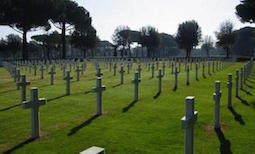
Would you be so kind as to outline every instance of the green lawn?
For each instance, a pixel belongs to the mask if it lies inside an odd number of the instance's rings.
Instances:
[[[22,72],[27,74],[27,78],[31,81],[30,87],[38,87],[40,97],[44,97],[48,99],[47,104],[40,107],[41,138],[31,142],[24,142],[30,137],[30,109],[21,109],[20,102],[20,91],[17,91],[13,81],[6,69],[0,67],[0,153],[13,148],[13,153],[78,153],[92,146],[104,147],[108,154],[114,153],[118,154],[123,153],[131,154],[136,153],[153,153],[157,154],[176,153],[183,153],[184,149],[184,132],[181,128],[181,119],[185,113],[185,96],[195,96],[195,108],[198,112],[198,119],[195,125],[194,143],[195,153],[220,153],[220,146],[224,150],[231,150],[234,154],[254,153],[255,133],[255,72],[252,74],[244,87],[246,91],[240,91],[240,97],[248,102],[247,104],[234,97],[233,100],[233,107],[239,118],[234,116],[227,107],[227,73],[235,74],[235,70],[241,68],[244,63],[233,63],[225,65],[224,69],[212,74],[212,76],[208,76],[206,71],[206,79],[203,79],[201,74],[202,66],[199,73],[199,81],[195,80],[194,66],[190,73],[190,86],[186,86],[186,75],[183,70],[179,75],[179,86],[176,92],[173,91],[173,82],[174,76],[170,73],[171,69],[166,66],[166,74],[162,82],[163,89],[161,95],[156,99],[153,98],[157,91],[158,78],[150,79],[151,74],[143,64],[140,91],[140,100],[129,108],[128,112],[123,112],[123,108],[129,106],[133,99],[133,86],[132,81],[136,67],[134,64],[132,71],[128,75],[126,67],[125,81],[124,85],[113,87],[119,84],[120,80],[119,72],[115,78],[112,73],[101,64],[102,72],[104,73],[102,81],[107,88],[103,93],[103,115],[99,117],[95,117],[96,105],[96,94],[89,92],[95,84],[95,73],[93,64],[89,64],[85,73],[81,78],[79,82],[76,82],[75,71],[72,72],[74,78],[71,84],[71,96],[65,96],[65,82],[62,78],[62,72],[58,66],[57,73],[55,80],[55,85],[50,86],[50,82],[49,75],[45,76],[45,80],[40,80],[40,74],[39,70],[36,77],[22,69]],[[214,100],[213,102],[214,82],[220,79],[222,92],[221,105],[221,116],[222,132],[224,136],[220,141],[216,133],[213,128],[214,114]],[[233,86],[233,97],[236,89]],[[29,86],[27,94],[29,99]]]

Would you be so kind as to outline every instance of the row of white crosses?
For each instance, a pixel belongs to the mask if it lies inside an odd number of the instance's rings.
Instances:
[[[194,152],[194,125],[197,120],[198,111],[194,111],[194,106],[195,100],[194,102],[195,97],[193,96],[189,96],[187,97],[186,98],[186,114],[181,120],[181,125],[184,130],[185,128],[184,148],[184,153],[187,154],[193,154]],[[222,94],[220,86],[220,81],[215,81],[215,89],[213,95],[213,99],[215,104],[214,113],[214,129],[218,131],[221,127],[220,120],[220,101]],[[227,84],[228,88],[228,102],[227,106],[228,108],[232,108],[232,75],[228,73],[228,80]],[[245,66],[241,68],[241,70],[245,70],[244,72],[240,77],[245,76],[243,82],[248,79],[249,76],[251,72],[253,65],[253,58],[251,61],[246,64],[245,65]],[[239,81],[239,72],[237,69],[236,74],[236,97],[238,97]],[[244,76],[243,74],[247,74],[245,75]]]
[[[185,153],[193,153],[193,126],[197,118],[197,112],[194,112],[194,97],[186,97],[186,116],[182,120],[182,128],[186,129],[185,138]],[[38,99],[38,88],[31,88],[30,101],[24,102],[22,104],[23,108],[31,108],[31,138],[37,138],[40,136],[39,117],[39,109],[40,105],[44,105],[47,101],[44,99]],[[93,88],[93,91],[97,93],[97,115],[102,115],[102,93],[105,89],[105,86],[102,86],[101,76],[102,74],[99,68],[97,74],[97,82],[96,87]],[[215,102],[215,129],[220,128],[220,99],[221,95],[220,86],[220,82],[216,80],[214,98]],[[138,101],[138,94],[140,78],[139,77],[139,72],[135,72],[135,77],[133,81],[134,85],[134,101]],[[26,100],[25,95],[26,97],[25,91],[26,87],[29,83],[24,75],[21,76],[22,80],[18,83],[22,88],[22,101]],[[248,78],[249,73],[252,66],[253,62],[251,62],[246,65],[247,71],[244,71],[243,75],[245,74],[243,82]],[[70,79],[73,79],[70,76],[70,72],[67,72],[66,76],[67,84],[67,94],[70,94]],[[159,76],[158,74],[159,82],[159,92],[161,89],[161,76],[162,78],[161,70],[159,70]],[[230,90],[231,84],[232,76],[230,74],[228,84]],[[230,107],[231,103],[228,103],[228,107]],[[231,96],[231,92],[227,93]],[[230,98],[232,97],[227,97]]]

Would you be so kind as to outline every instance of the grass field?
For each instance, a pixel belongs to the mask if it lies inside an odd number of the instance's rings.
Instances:
[[[98,117],[94,116],[96,109],[96,95],[90,92],[95,83],[95,70],[93,65],[89,64],[85,73],[78,83],[75,78],[75,71],[72,72],[74,78],[71,84],[71,96],[65,96],[65,82],[62,78],[62,71],[57,67],[57,74],[55,78],[55,85],[51,86],[49,74],[41,81],[39,70],[36,77],[22,69],[22,72],[27,74],[27,78],[31,81],[31,85],[27,88],[27,98],[29,98],[29,88],[32,87],[39,87],[39,97],[44,97],[48,99],[47,104],[40,107],[41,138],[31,142],[27,141],[30,135],[30,109],[25,110],[20,107],[20,91],[17,90],[12,78],[6,69],[0,67],[0,153],[7,151],[15,153],[48,153],[78,153],[92,146],[104,147],[108,154],[114,153],[118,154],[151,153],[159,154],[174,153],[183,153],[184,145],[184,132],[181,128],[181,119],[185,113],[185,96],[195,96],[195,110],[198,111],[198,119],[195,125],[194,142],[195,153],[208,154],[220,153],[220,151],[231,151],[236,154],[254,153],[255,137],[255,72],[252,74],[244,87],[245,91],[240,91],[240,96],[241,100],[233,97],[233,111],[231,112],[227,107],[227,73],[235,74],[235,70],[242,67],[244,63],[232,63],[225,66],[224,69],[212,74],[211,76],[206,75],[206,79],[202,79],[201,70],[200,68],[199,81],[195,80],[194,65],[190,75],[190,86],[186,86],[184,67],[179,75],[179,86],[177,91],[173,91],[174,82],[174,76],[170,73],[171,69],[167,67],[165,76],[162,82],[163,89],[161,95],[156,99],[152,99],[157,92],[158,78],[150,79],[151,74],[143,64],[140,88],[140,100],[136,103],[130,106],[129,110],[123,113],[123,109],[129,106],[133,99],[133,86],[132,81],[136,67],[135,64],[130,74],[125,73],[124,85],[118,86],[120,79],[119,73],[114,77],[112,73],[102,65],[103,79],[103,84],[107,87],[103,94],[103,115]],[[222,92],[221,105],[221,117],[222,133],[219,138],[213,128],[214,114],[214,100],[213,102],[214,82],[220,79]],[[235,89],[233,86],[233,96],[234,96]]]

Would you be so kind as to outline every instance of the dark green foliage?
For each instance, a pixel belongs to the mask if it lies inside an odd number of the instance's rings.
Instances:
[[[190,20],[192,21],[187,21],[179,25],[176,37],[176,41],[181,49],[185,49],[186,51],[186,58],[189,58],[191,53],[191,50],[198,45],[201,39],[201,29],[197,22],[194,20]]]
[[[18,31],[22,31],[23,37],[23,50],[22,55],[23,59],[28,59],[27,42],[27,32],[42,27],[46,30],[48,30],[51,28],[49,23],[50,19],[54,24],[58,28],[62,31],[62,58],[66,58],[66,31],[76,28],[82,28],[91,26],[91,19],[87,10],[80,6],[75,2],[71,0],[2,0],[0,4],[0,25],[5,25],[9,26]]]
[[[7,36],[7,46],[8,52],[9,50],[12,54],[13,55],[13,59],[15,59],[15,57],[16,53],[20,50],[22,45],[22,41],[20,37],[17,35],[11,34]]]
[[[236,8],[236,13],[240,18],[241,21],[244,22],[254,23],[255,21],[255,1],[253,0],[242,0],[241,3],[242,4],[237,5]]]
[[[130,28],[127,26],[118,26],[115,30],[113,35],[112,36],[112,40],[115,47],[115,53],[118,48],[121,48],[121,55],[123,58],[124,54],[125,53],[123,53],[126,48],[128,48],[130,53],[130,46],[132,42],[131,37]]]
[[[6,57],[11,54],[11,57],[14,59],[16,59],[16,54],[21,50],[22,44],[22,39],[17,35],[13,34],[9,34],[6,39],[4,39],[0,40],[0,51],[4,53],[5,57]]]
[[[142,27],[140,31],[140,35],[139,44],[143,45],[141,46],[143,47],[147,47],[148,53],[148,58],[155,57],[155,53],[157,48],[158,48],[160,44],[160,40],[158,30],[156,28],[149,26],[145,27]]]
[[[86,58],[86,56],[87,50],[95,48],[96,45],[99,41],[99,39],[96,34],[96,29],[95,31],[94,27],[90,26],[91,27],[78,31],[80,30],[75,30],[72,35],[71,38],[71,44],[78,48],[82,49],[83,51],[83,57]]]
[[[233,26],[232,22],[228,21],[223,22],[220,26],[219,31],[214,34],[216,34],[217,42],[216,41],[217,46],[221,47],[225,50],[226,54],[226,58],[229,58],[230,53],[232,46],[233,45],[235,41],[235,37],[233,31]]]
[[[235,36],[236,40],[232,50],[236,55],[246,56],[250,56],[254,55],[255,43],[255,29],[250,27],[246,27],[239,30],[234,31]]]
[[[22,51],[23,49],[22,55],[23,59],[28,59],[27,44],[27,32],[28,32],[35,29],[40,27],[44,27],[47,31],[50,27],[48,20],[49,19],[52,12],[52,0],[2,0],[1,2],[0,9],[1,7],[0,16],[0,25],[6,25],[16,29],[22,31],[23,35],[23,46]]]
[[[54,31],[54,32],[50,34],[37,35],[30,37],[37,42],[41,43],[44,48],[46,49],[46,54],[45,52],[44,58],[48,59],[52,57],[52,55],[51,51],[54,50],[58,50],[61,44],[61,35],[56,31]]]
[[[62,39],[62,57],[63,59],[67,58],[66,55],[66,31],[73,29],[80,29],[77,31],[81,31],[81,29],[83,29],[88,28],[91,23],[91,19],[89,16],[89,12],[85,9],[82,7],[78,6],[78,3],[75,2],[70,0],[60,0],[56,1],[54,9],[54,16],[52,17],[52,21],[56,27],[62,31],[61,33]]]

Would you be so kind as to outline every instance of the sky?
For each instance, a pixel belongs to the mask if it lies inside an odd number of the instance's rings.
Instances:
[[[214,32],[218,30],[220,24],[228,19],[234,23],[234,28],[237,29],[247,26],[255,27],[251,24],[245,24],[241,23],[235,13],[235,8],[240,2],[240,0],[74,0],[80,5],[87,9],[89,11],[92,18],[92,25],[97,29],[97,34],[101,40],[107,40],[111,41],[111,37],[116,27],[120,25],[125,25],[129,26],[133,30],[139,30],[143,26],[148,26],[148,25],[156,27],[160,33],[162,32],[174,35],[177,31],[178,25],[183,22],[189,20],[196,20],[201,27],[203,36],[207,35],[211,35],[215,39]],[[0,37],[3,37],[11,33],[16,33],[11,28],[0,26]],[[29,33],[28,35],[29,37],[36,34],[47,33],[43,31],[36,31],[38,32]]]

